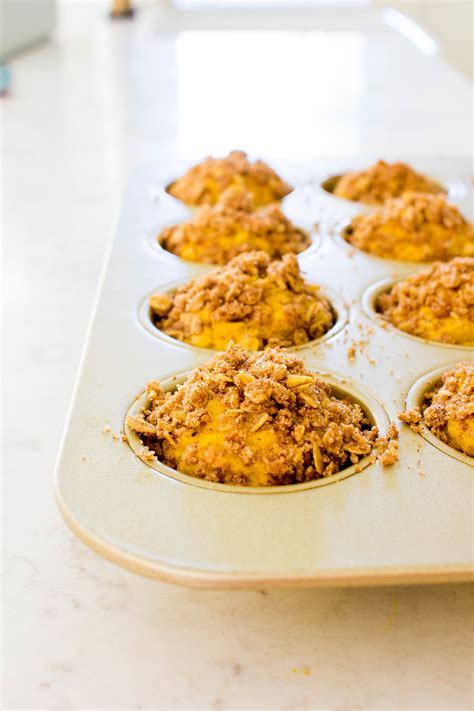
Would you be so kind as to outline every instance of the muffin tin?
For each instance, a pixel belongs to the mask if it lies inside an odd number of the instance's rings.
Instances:
[[[146,297],[154,290],[164,289],[210,270],[157,251],[151,241],[162,227],[185,218],[191,213],[165,192],[165,186],[184,169],[177,166],[164,172],[152,167],[131,178],[116,234],[104,273],[58,462],[55,488],[59,506],[68,524],[85,543],[105,557],[140,574],[197,587],[268,587],[272,585],[366,585],[464,580],[472,579],[472,459],[442,444],[426,430],[418,434],[401,425],[399,462],[385,469],[367,459],[359,472],[353,466],[326,480],[262,490],[211,484],[176,473],[159,463],[147,464],[136,456],[138,441],[129,433],[130,443],[120,437],[129,408],[138,406],[147,381],[155,379],[172,388],[189,370],[206,362],[213,352],[184,345],[154,332],[146,310]],[[278,166],[281,175],[297,186],[294,194],[283,200],[283,209],[300,225],[319,223],[320,234],[314,249],[298,257],[307,280],[321,285],[323,293],[334,294],[348,315],[328,337],[297,349],[306,366],[328,380],[336,391],[359,401],[383,433],[401,409],[417,403],[422,395],[454,362],[472,359],[473,349],[424,342],[391,328],[382,328],[370,308],[375,283],[397,280],[425,267],[373,258],[358,250],[347,249],[332,237],[333,226],[348,216],[344,200],[323,198],[318,187],[324,174],[341,173],[341,160],[321,166],[321,174],[299,182],[299,170]],[[427,162],[426,173],[439,176],[442,183],[469,172],[468,162],[443,160]],[[355,360],[348,360],[348,348],[356,346]],[[310,175],[308,165],[300,174]]]

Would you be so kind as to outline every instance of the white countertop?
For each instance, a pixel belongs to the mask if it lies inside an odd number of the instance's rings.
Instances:
[[[238,147],[281,161],[318,162],[331,155],[372,153],[376,157],[462,155],[471,151],[471,86],[436,57],[426,56],[373,17],[364,25],[351,18],[353,29],[336,22],[334,32],[247,34],[244,47],[237,33],[195,32],[173,33],[170,19],[153,8],[143,9],[133,23],[109,23],[99,2],[61,5],[56,43],[13,62],[13,95],[2,104],[3,220],[5,271],[4,549],[4,709],[471,709],[472,700],[472,586],[458,585],[404,588],[219,592],[190,591],[139,578],[98,558],[66,531],[52,497],[52,473],[103,258],[128,173],[144,164],[176,157],[188,160]]]

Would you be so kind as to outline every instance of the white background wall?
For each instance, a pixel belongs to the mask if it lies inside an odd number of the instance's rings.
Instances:
[[[439,44],[446,59],[457,68],[472,78],[474,77],[473,45],[474,21],[474,3],[470,0],[374,0],[379,4],[391,7],[409,16],[430,33]]]
[[[0,0],[0,59],[4,59],[21,50],[46,38],[54,28],[55,14],[55,0]]]

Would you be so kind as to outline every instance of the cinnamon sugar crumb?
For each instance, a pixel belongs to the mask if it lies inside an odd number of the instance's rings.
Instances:
[[[410,426],[410,427],[414,432],[418,433],[421,431],[421,427],[420,423],[422,419],[422,415],[419,408],[413,408],[415,409],[399,412],[398,415],[398,419],[402,422]]]
[[[391,423],[387,434],[378,438],[375,443],[378,453],[377,460],[384,466],[390,466],[398,461],[398,451],[399,447],[398,438],[398,431],[394,423]]]
[[[353,344],[347,348],[347,356],[349,361],[352,362],[355,360],[357,349],[355,344]]]

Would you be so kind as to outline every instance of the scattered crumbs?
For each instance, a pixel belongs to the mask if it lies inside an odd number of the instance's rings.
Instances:
[[[418,434],[421,430],[421,422],[422,416],[421,412],[419,408],[413,408],[415,409],[403,411],[398,413],[398,419],[405,424],[409,425],[412,430]]]
[[[356,346],[357,345],[353,344],[351,346],[347,348],[347,356],[349,361],[352,362],[355,360],[356,352]]]
[[[121,431],[118,434],[113,431],[110,425],[111,424],[107,424],[102,428],[101,432],[106,434],[110,434],[113,440],[118,442],[119,441],[123,441],[127,442],[128,440],[125,434]]]
[[[417,473],[418,473],[419,476],[423,478],[424,477],[426,476],[426,471],[424,471],[424,470],[420,468]]]
[[[141,459],[145,461],[153,461],[157,459],[157,458],[154,452],[150,450],[147,446],[143,445],[137,452],[137,456]]]
[[[87,461],[87,457],[85,455],[81,455],[81,460],[83,461]]]
[[[302,665],[301,667],[294,667],[291,669],[292,673],[297,674],[301,674],[305,676],[309,676],[312,673],[310,668],[306,665]]]
[[[377,460],[384,466],[392,466],[398,459],[398,451],[399,447],[398,438],[398,430],[394,423],[391,424],[386,435],[378,438],[375,443],[378,453]]]

